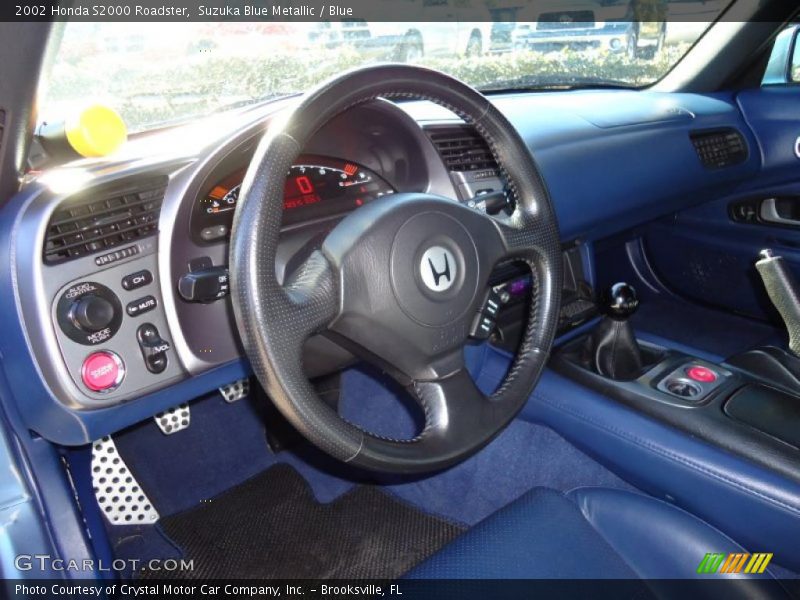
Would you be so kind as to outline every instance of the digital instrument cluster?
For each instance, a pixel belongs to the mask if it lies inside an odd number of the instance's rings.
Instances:
[[[347,213],[379,197],[395,193],[394,188],[374,172],[356,163],[340,159],[315,156],[301,156],[288,172],[284,190],[283,209],[283,225],[288,226]],[[229,234],[246,167],[236,170],[215,183],[201,196],[193,216],[192,230],[195,237],[204,242],[212,242],[226,238]]]

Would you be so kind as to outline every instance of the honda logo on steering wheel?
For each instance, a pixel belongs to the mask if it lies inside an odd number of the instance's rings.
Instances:
[[[457,264],[454,255],[448,250],[441,246],[434,246],[426,250],[423,255],[419,266],[422,280],[426,287],[432,291],[441,292],[448,290],[456,280],[457,270]]]

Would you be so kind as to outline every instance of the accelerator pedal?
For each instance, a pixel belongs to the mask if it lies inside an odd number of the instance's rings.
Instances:
[[[131,525],[152,524],[159,520],[159,514],[120,455],[113,439],[108,435],[93,443],[91,464],[93,489],[101,511],[111,525]]]

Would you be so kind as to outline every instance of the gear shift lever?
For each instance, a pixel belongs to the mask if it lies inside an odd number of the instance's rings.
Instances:
[[[638,307],[638,300],[635,290],[630,284],[620,282],[611,286],[604,298],[604,310],[606,315],[590,336],[587,348],[591,364],[595,371],[601,375],[617,380],[633,379],[639,375],[643,368],[642,354],[628,319],[632,316]]]

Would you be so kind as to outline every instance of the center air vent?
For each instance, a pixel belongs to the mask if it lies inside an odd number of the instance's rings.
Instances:
[[[48,226],[44,250],[44,261],[48,264],[56,264],[107,249],[130,243],[155,233],[158,228],[158,219],[167,183],[166,177],[143,181],[126,187],[119,187],[101,192],[90,190],[66,200],[54,213]]]
[[[456,126],[454,127],[433,127],[428,130],[429,135],[446,165],[447,170],[456,172],[486,170],[497,170],[497,164],[485,140],[472,126]]]

